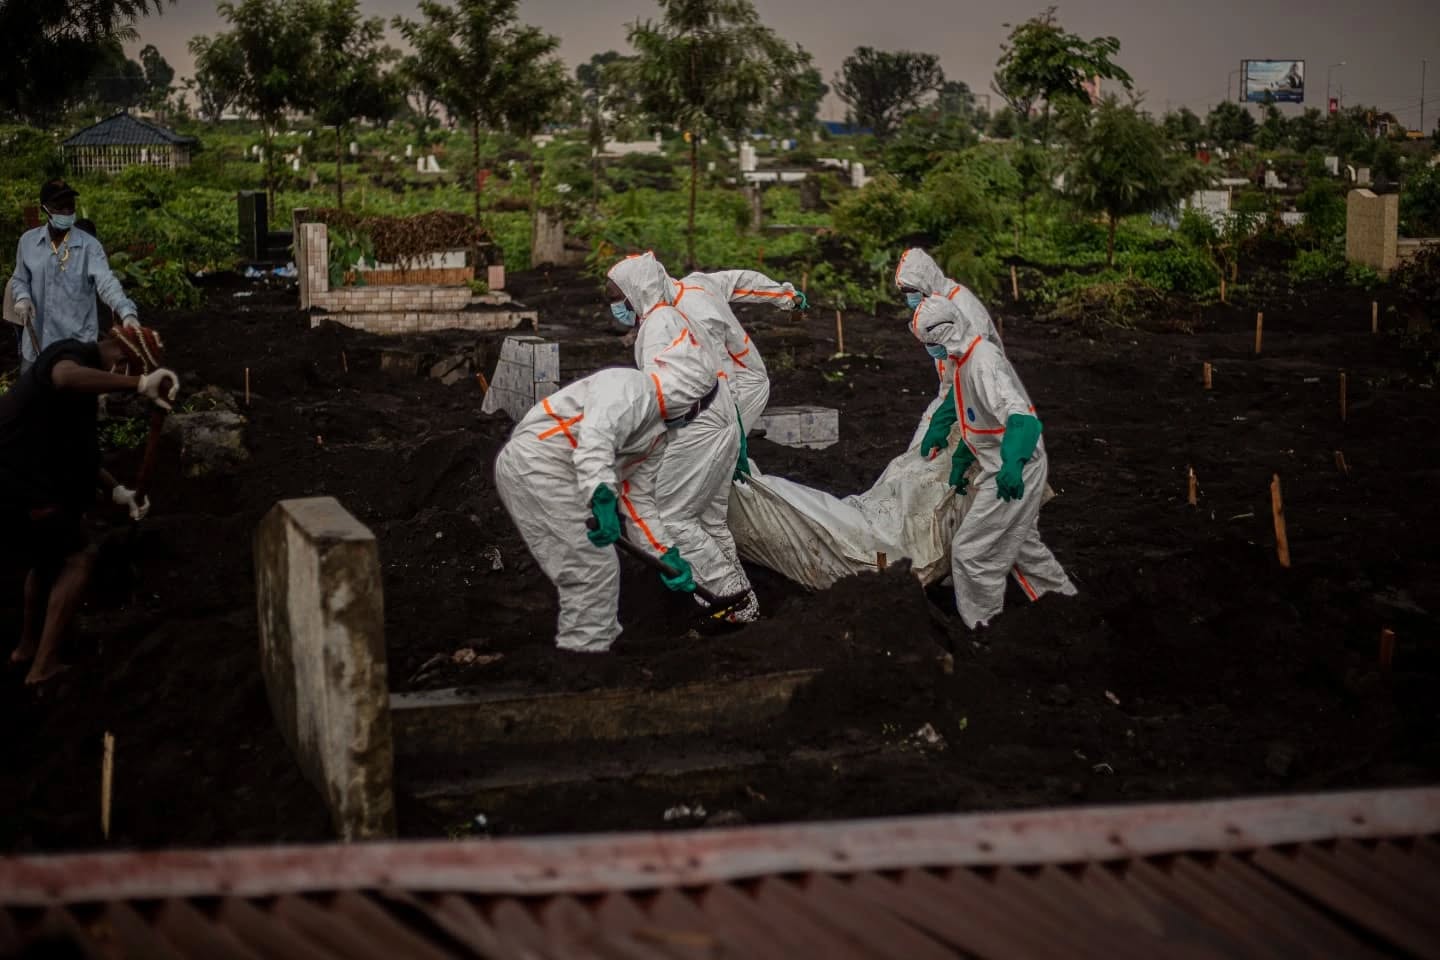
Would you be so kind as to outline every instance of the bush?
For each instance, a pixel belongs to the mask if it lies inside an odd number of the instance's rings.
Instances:
[[[1337,182],[1326,179],[1312,179],[1305,189],[1296,199],[1296,208],[1307,216],[1299,232],[1305,241],[1317,247],[1333,245],[1344,236],[1346,226],[1347,210],[1343,187]]]
[[[847,244],[862,251],[891,246],[912,230],[912,195],[892,176],[883,174],[874,178],[861,189],[848,194],[836,206],[833,212],[833,221],[836,230]]]
[[[1337,280],[1345,273],[1346,265],[1343,257],[1332,249],[1301,250],[1287,264],[1287,272],[1292,281],[1299,283],[1316,282],[1329,282]]]
[[[1427,165],[1406,178],[1400,194],[1401,231],[1408,236],[1431,237],[1440,235],[1440,167]]]
[[[1131,270],[1136,278],[1161,292],[1195,295],[1204,294],[1218,286],[1220,275],[1215,263],[1207,253],[1187,243],[1181,243],[1159,250],[1127,255],[1121,259],[1121,265]]]
[[[1401,264],[1391,275],[1391,280],[1406,301],[1430,311],[1440,310],[1440,245],[1429,245],[1422,248],[1413,256]]]

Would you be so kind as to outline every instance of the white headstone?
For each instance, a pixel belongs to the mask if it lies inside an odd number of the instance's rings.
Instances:
[[[295,172],[299,172],[301,168],[301,161],[299,157],[297,157],[292,160],[292,170]]]
[[[427,171],[431,173],[438,173],[442,172],[437,159],[433,154],[427,156]]]
[[[359,146],[357,142],[351,141],[349,145],[349,152],[351,156],[358,156],[359,152]]]
[[[1336,156],[1326,156],[1324,160],[1325,169],[1331,176],[1339,176],[1339,158]]]
[[[1265,178],[1264,182],[1267,189],[1283,189],[1285,185],[1279,178],[1274,170],[1267,169],[1265,172]]]
[[[417,172],[422,173],[426,172],[425,163],[425,159],[422,157],[416,157],[415,159]]]
[[[662,146],[662,137],[660,132],[656,131],[654,135],[654,142],[657,147]]]
[[[1356,183],[1360,186],[1368,186],[1371,182],[1371,168],[1367,167],[1359,167],[1356,172]]]
[[[850,169],[852,187],[857,188],[862,188],[869,179],[866,177],[864,164],[859,162],[853,162]]]
[[[405,156],[407,159],[413,156],[413,144],[407,144],[405,148]]]
[[[752,144],[744,143],[739,146],[739,164],[742,172],[750,172],[755,170],[757,166],[756,152]]]
[[[303,145],[297,145],[295,151],[296,157],[303,156]]]
[[[716,161],[709,161],[707,164],[707,172],[713,173],[716,169]]]
[[[257,150],[257,159],[259,163],[263,164],[265,160],[265,155],[263,150]]]

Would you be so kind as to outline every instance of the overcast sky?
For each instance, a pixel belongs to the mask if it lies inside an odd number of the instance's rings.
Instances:
[[[1440,119],[1440,0],[1312,0],[1284,3],[1273,0],[1076,0],[1058,5],[1062,26],[1085,36],[1115,35],[1122,43],[1119,61],[1133,76],[1150,109],[1157,113],[1184,104],[1201,113],[1226,96],[1228,75],[1244,58],[1307,60],[1306,106],[1325,107],[1327,67],[1344,60],[1346,65],[1329,72],[1347,104],[1375,104],[1413,127],[1419,120],[1422,57],[1430,60],[1426,84],[1426,132]],[[987,92],[1007,23],[1043,10],[1043,0],[1029,6],[1009,0],[755,0],[765,23],[811,52],[828,84],[842,61],[857,45],[938,53],[947,78],[964,80],[977,92]],[[562,38],[561,54],[572,66],[607,48],[626,51],[625,24],[658,14],[658,6],[650,0],[521,0],[520,17]],[[223,29],[212,0],[178,0],[160,16],[142,20],[132,54],[146,43],[154,43],[183,78],[194,70],[185,44],[191,36]],[[368,14],[415,16],[414,0],[361,0]],[[824,119],[840,119],[844,109],[831,98],[823,112]]]

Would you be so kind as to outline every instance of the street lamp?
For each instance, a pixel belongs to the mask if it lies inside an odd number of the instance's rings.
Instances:
[[[1333,70],[1346,65],[1346,60],[1327,66],[1326,108],[1328,112],[1331,96],[1331,78]]]

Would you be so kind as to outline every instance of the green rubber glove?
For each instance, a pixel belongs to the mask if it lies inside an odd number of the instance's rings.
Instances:
[[[732,476],[732,480],[740,480],[751,476],[751,471],[748,459],[748,442],[743,422],[740,418],[739,411],[737,406],[737,419],[740,431],[740,446],[735,469]]]
[[[997,475],[997,494],[1000,499],[1008,501],[1022,499],[1024,495],[1023,466],[1033,456],[1044,427],[1036,417],[1024,414],[1013,414],[1007,419],[1005,432],[1001,444],[1002,466]]]
[[[808,310],[809,304],[807,294],[803,291],[798,291],[794,293],[794,309],[797,311],[804,311]]]
[[[617,498],[614,492],[608,485],[602,484],[595,489],[590,502],[591,512],[597,523],[596,529],[587,530],[587,536],[591,543],[598,547],[607,547],[618,541],[621,536],[621,527]]]
[[[948,483],[962,496],[968,492],[969,481],[965,475],[971,465],[976,462],[976,458],[971,449],[962,442],[951,456],[952,464]]]
[[[663,562],[678,573],[672,576],[661,573],[662,584],[672,591],[693,593],[696,588],[690,564],[682,557],[678,548],[672,546],[662,557]]]
[[[945,448],[948,444],[949,433],[958,419],[953,386],[945,399],[932,416],[928,427],[923,437],[920,452],[922,459],[928,459],[933,452]]]

